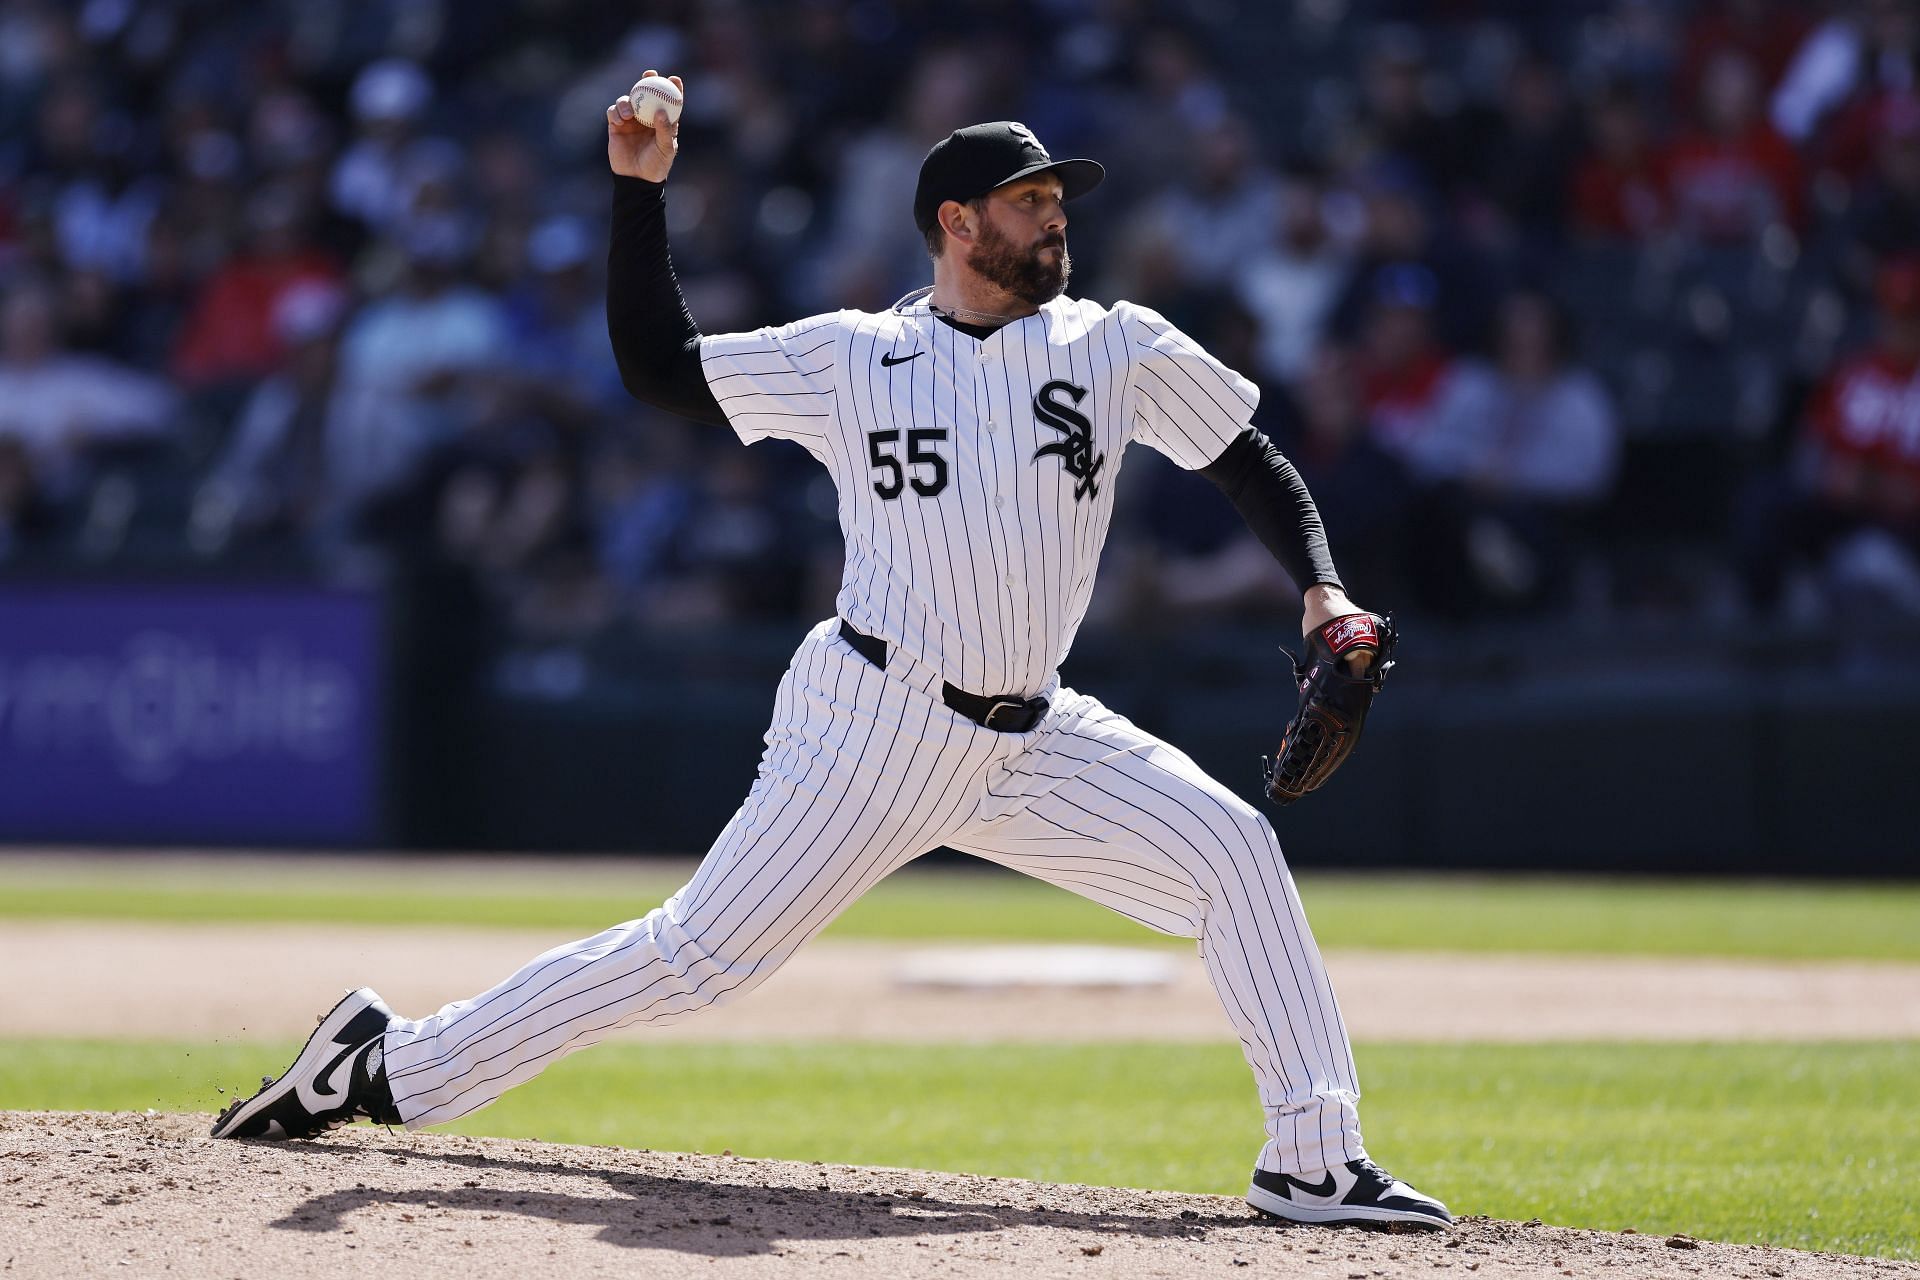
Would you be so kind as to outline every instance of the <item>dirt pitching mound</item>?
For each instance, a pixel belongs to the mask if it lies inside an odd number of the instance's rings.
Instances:
[[[0,1271],[9,1277],[91,1275],[277,1276],[364,1275],[449,1276],[786,1276],[794,1273],[871,1276],[1198,1276],[1236,1273],[1274,1277],[1433,1277],[1437,1271],[1472,1272],[1479,1277],[1920,1277],[1915,1264],[1468,1219],[1452,1233],[1416,1235],[1278,1225],[1257,1217],[1238,1199],[910,1171],[549,1144],[356,1128],[305,1144],[212,1142],[201,1116],[7,1112],[0,1118]]]

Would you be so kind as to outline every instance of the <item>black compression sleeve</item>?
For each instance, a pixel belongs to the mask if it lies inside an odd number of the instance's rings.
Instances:
[[[714,425],[727,426],[727,419],[706,382],[700,358],[700,334],[687,309],[672,268],[668,247],[664,205],[664,184],[615,174],[608,261],[607,314],[610,340],[625,389],[637,399],[685,418]]]
[[[1333,564],[1319,511],[1297,469],[1261,431],[1250,427],[1233,441],[1219,457],[1198,471],[1227,494],[1244,520],[1303,591],[1320,583],[1344,588]]]

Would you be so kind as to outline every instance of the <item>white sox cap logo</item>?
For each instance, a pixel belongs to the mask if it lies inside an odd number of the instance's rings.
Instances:
[[[1051,160],[1051,155],[1033,132],[1023,123],[1015,121],[1008,123],[1009,130],[1017,137],[1030,144],[1044,159]]]

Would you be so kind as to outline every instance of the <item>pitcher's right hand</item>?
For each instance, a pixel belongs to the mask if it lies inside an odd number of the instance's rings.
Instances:
[[[607,148],[609,165],[612,172],[657,183],[665,180],[677,152],[678,122],[668,123],[664,111],[656,111],[652,121],[640,121],[629,96],[623,95],[606,109],[608,131]],[[683,81],[678,75],[668,77],[685,95]],[[648,69],[641,78],[657,74],[656,70]]]

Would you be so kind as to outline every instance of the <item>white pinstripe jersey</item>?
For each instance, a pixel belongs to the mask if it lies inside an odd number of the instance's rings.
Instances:
[[[848,310],[747,333],[703,337],[700,351],[707,381],[737,434],[748,444],[770,437],[797,441],[827,467],[839,492],[838,517],[848,547],[837,611],[861,631],[885,640],[964,690],[1029,697],[1048,684],[1084,617],[1113,507],[1113,494],[1126,444],[1141,440],[1190,470],[1211,463],[1248,425],[1259,391],[1147,307],[1058,298],[979,341],[932,315],[923,297],[880,314]]]

